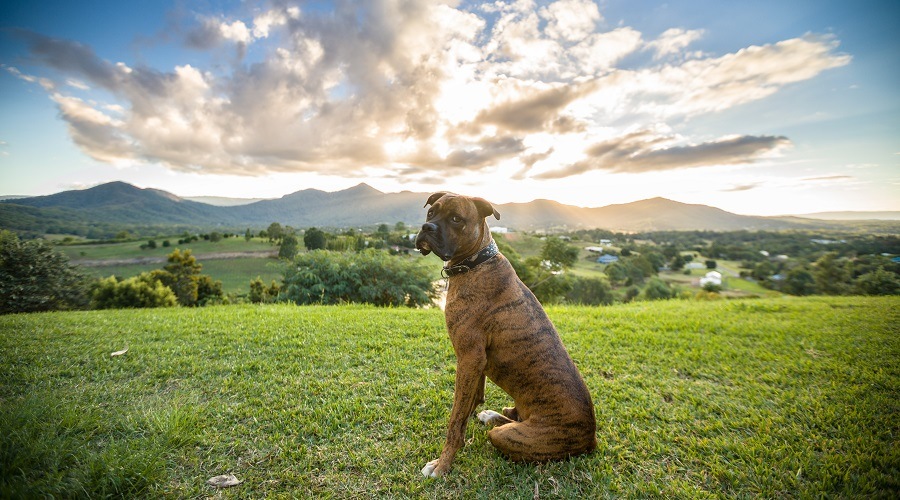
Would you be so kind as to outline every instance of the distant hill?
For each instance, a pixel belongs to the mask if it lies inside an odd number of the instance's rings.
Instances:
[[[185,200],[165,191],[153,189],[142,189],[123,182],[112,182],[81,190],[72,190],[50,195],[8,200],[0,203],[0,210],[6,205],[16,205],[41,209],[62,209],[72,216],[88,221],[127,224],[191,224],[201,221],[205,223],[216,220],[220,215],[217,208],[206,204]]]
[[[197,196],[195,197],[183,197],[187,200],[217,206],[238,206],[250,204],[259,201],[265,200],[268,198],[237,198],[208,196]]]
[[[275,199],[230,206],[220,206],[188,200],[160,190],[139,188],[123,182],[113,182],[83,190],[66,191],[52,195],[0,201],[0,226],[13,229],[52,232],[48,228],[70,225],[74,223],[91,224],[155,226],[176,225],[200,228],[261,228],[275,222],[299,228],[315,226],[330,228],[370,226],[383,223],[392,224],[402,221],[414,228],[424,221],[423,205],[429,194],[408,192],[384,193],[365,184],[335,192],[306,189]],[[674,230],[712,230],[716,231],[802,229],[859,229],[858,223],[839,222],[789,217],[762,217],[739,215],[709,206],[682,203],[662,198],[595,208],[576,207],[549,200],[495,205],[501,215],[501,221],[491,220],[490,224],[520,230],[568,230],[598,228],[627,232]]]
[[[840,220],[844,221],[859,220],[900,220],[900,211],[846,211],[842,212],[823,212],[799,215],[795,217],[823,220]]]

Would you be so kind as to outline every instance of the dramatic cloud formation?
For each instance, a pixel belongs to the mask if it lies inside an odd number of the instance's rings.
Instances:
[[[176,171],[242,175],[305,171],[352,177],[365,168],[419,182],[504,166],[515,169],[517,178],[553,179],[599,170],[628,173],[753,163],[791,144],[787,137],[741,135],[702,140],[677,136],[665,125],[672,120],[717,112],[769,96],[785,86],[849,63],[833,37],[811,35],[715,56],[689,50],[704,32],[673,27],[652,41],[628,26],[603,31],[603,16],[596,3],[588,0],[561,0],[539,8],[529,0],[488,3],[458,9],[454,3],[382,0],[338,3],[333,12],[321,13],[285,3],[246,19],[196,16],[183,22],[183,43],[209,52],[238,50],[239,59],[231,66],[196,67],[186,64],[160,69],[105,60],[90,47],[29,32],[18,33],[27,42],[34,61],[51,70],[48,76],[36,77],[11,66],[5,69],[18,77],[41,85],[56,103],[74,141],[85,154],[104,162],[158,162]],[[616,66],[627,56],[642,53],[654,62],[639,68]],[[560,140],[577,147],[556,147]]]
[[[647,130],[643,130],[593,145],[586,150],[587,159],[573,164],[559,170],[546,172],[537,176],[538,178],[549,179],[575,175],[594,169],[630,173],[721,165],[731,165],[749,163],[772,151],[790,144],[786,137],[764,137],[747,136],[725,138],[715,141],[698,144],[674,145],[674,139]]]

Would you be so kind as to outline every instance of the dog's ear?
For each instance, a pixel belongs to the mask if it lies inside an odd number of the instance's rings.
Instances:
[[[426,203],[423,207],[425,206],[432,205],[439,199],[447,193],[443,192],[438,192],[433,194],[427,199]]]
[[[498,211],[493,207],[491,203],[481,198],[472,198],[473,201],[478,211],[479,215],[483,218],[493,215],[498,221],[500,219],[500,215]]]

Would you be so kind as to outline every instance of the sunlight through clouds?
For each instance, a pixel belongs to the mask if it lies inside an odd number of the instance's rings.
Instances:
[[[88,157],[105,162],[124,160],[160,164],[173,171],[214,175],[247,176],[300,172],[355,179],[363,169],[406,184],[421,185],[474,174],[537,182],[583,176],[595,171],[614,174],[752,165],[780,155],[793,144],[791,137],[754,128],[722,130],[718,133],[692,134],[682,124],[768,98],[789,86],[851,63],[835,35],[811,33],[715,54],[695,48],[710,32],[674,24],[657,33],[646,33],[605,16],[603,4],[587,0],[485,2],[479,3],[380,0],[339,2],[322,10],[282,1],[233,13],[185,13],[176,24],[179,43],[212,57],[219,63],[185,62],[168,67],[151,67],[139,61],[110,61],[82,43],[21,30],[16,35],[27,44],[32,62],[44,70],[33,74],[6,65],[4,69],[16,78],[43,86],[57,106],[73,141]],[[757,184],[735,182],[733,192],[751,191]]]

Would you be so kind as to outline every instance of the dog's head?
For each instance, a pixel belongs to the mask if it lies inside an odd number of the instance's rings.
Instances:
[[[466,197],[449,193],[440,192],[431,195],[424,206],[429,206],[426,221],[416,239],[416,248],[424,255],[433,252],[444,261],[450,261],[456,258],[464,258],[477,252],[491,242],[491,235],[485,219],[492,214],[499,221],[500,215],[489,202],[481,198]]]

